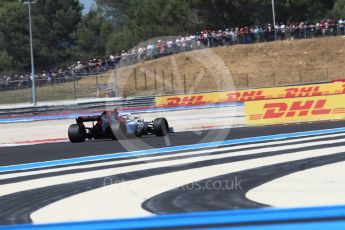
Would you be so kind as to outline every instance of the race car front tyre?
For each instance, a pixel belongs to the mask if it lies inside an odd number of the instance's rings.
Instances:
[[[123,122],[119,122],[113,125],[111,125],[111,128],[113,135],[112,139],[115,140],[119,140],[127,138],[127,129],[126,124],[122,123]]]
[[[68,134],[69,140],[73,143],[77,143],[84,142],[86,138],[85,131],[85,130],[78,125],[76,124],[71,124],[68,130]]]
[[[155,132],[156,136],[165,136],[169,133],[168,132],[169,127],[168,122],[166,118],[155,118],[153,122],[154,134]]]
[[[138,124],[135,131],[135,135],[136,137],[140,137],[145,134],[145,131],[146,127],[145,123],[142,123]]]

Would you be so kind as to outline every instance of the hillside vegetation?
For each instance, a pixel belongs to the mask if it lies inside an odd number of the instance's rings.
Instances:
[[[247,88],[267,87],[274,86],[326,81],[345,78],[345,37],[326,38],[305,40],[283,41],[268,43],[263,43],[248,45],[241,45],[201,50],[183,53],[141,63],[131,66],[118,69],[117,76],[118,84],[123,96],[132,95],[163,94],[163,73],[164,71],[165,89],[165,93],[184,92],[184,76],[186,77],[186,92]],[[202,63],[197,59],[206,55],[213,55],[220,58],[208,64]],[[224,64],[229,71],[231,76],[223,74],[216,70],[216,66]],[[155,90],[154,79],[154,72],[156,72],[156,79],[157,90]],[[137,80],[137,89],[135,89],[135,71]],[[172,75],[174,79],[172,88],[171,80]],[[146,73],[146,92],[145,89],[145,71]]]
[[[33,29],[33,41],[36,69],[40,72],[50,69],[65,68],[79,60],[89,60],[95,58],[103,58],[120,51],[130,49],[142,41],[161,36],[172,35],[184,35],[194,33],[206,28],[221,29],[272,23],[271,1],[253,0],[224,0],[220,1],[200,0],[166,0],[162,1],[152,0],[96,0],[96,7],[86,14],[82,14],[82,6],[78,0],[38,0],[32,5]],[[30,72],[30,65],[28,14],[27,5],[17,0],[0,0],[0,74]],[[344,16],[345,0],[281,0],[276,2],[277,22],[296,23],[303,21],[314,22],[329,18],[337,19]]]
[[[205,91],[242,89],[288,85],[292,85],[313,82],[321,82],[345,78],[345,37],[329,37],[328,38],[274,42],[213,48],[187,52],[120,68],[116,71],[110,71],[100,76],[84,78],[76,83],[76,97],[102,97],[107,96],[106,88],[111,88],[116,84],[119,91],[119,96],[140,96],[198,92]],[[68,99],[73,99],[73,82],[54,85],[37,87],[37,96],[39,101]],[[20,102],[30,102],[31,89],[4,91],[0,93],[1,104]],[[228,70],[230,74],[223,71]]]

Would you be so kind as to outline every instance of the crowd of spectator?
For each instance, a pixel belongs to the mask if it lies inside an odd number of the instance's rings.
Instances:
[[[270,42],[276,40],[285,40],[304,39],[330,36],[345,35],[345,19],[342,18],[338,20],[323,20],[314,24],[307,22],[293,23],[285,24],[282,22],[275,25],[269,24],[228,28],[221,30],[205,29],[202,31],[191,34],[186,34],[185,36],[163,37],[159,39],[153,39],[143,43],[131,50],[119,52],[110,55],[106,58],[96,59],[85,61],[81,60],[63,69],[43,71],[36,76],[36,82],[44,84],[48,84],[54,82],[64,82],[73,80],[79,76],[100,73],[117,66],[124,66],[134,64],[141,61],[153,59],[172,54],[199,49],[242,44],[247,44],[263,42]],[[29,74],[21,74],[19,75],[4,76],[0,77],[0,90],[15,87],[25,87],[30,86],[30,78]]]
[[[86,61],[79,61],[65,68],[61,68],[54,70],[49,69],[45,71],[40,72],[35,75],[35,82],[37,86],[48,84],[56,83],[60,83],[77,80],[84,76],[99,74],[109,70],[109,68],[114,68],[116,63],[108,59],[102,58],[104,59],[94,59]],[[11,74],[3,75],[0,79],[0,90],[11,89],[15,89],[22,88],[31,87],[30,74],[28,73],[23,73],[21,74]]]
[[[263,42],[269,42],[277,40],[286,40],[303,39],[330,36],[345,35],[345,19],[342,18],[338,20],[323,20],[314,24],[307,22],[293,23],[285,24],[282,22],[278,23],[274,26],[273,24],[259,25],[228,28],[221,30],[206,29],[202,31],[191,34],[186,34],[185,36],[171,37],[166,37],[159,39],[150,41],[131,50],[127,51],[122,51],[120,64],[123,65],[132,64],[142,60],[151,59],[171,54],[198,49],[241,44],[247,44]]]

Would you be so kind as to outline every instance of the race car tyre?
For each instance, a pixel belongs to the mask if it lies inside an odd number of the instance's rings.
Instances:
[[[113,135],[112,139],[117,140],[119,140],[127,138],[127,131],[126,124],[122,123],[123,122],[119,122],[111,126],[111,128]]]
[[[144,134],[140,131],[137,131],[136,129],[135,135],[136,137],[140,137]]]
[[[165,136],[169,133],[168,132],[169,127],[168,122],[166,118],[156,118],[155,120],[154,118],[153,125],[154,131],[157,137],[158,136]]]
[[[143,124],[139,124],[136,129],[135,131],[135,135],[136,137],[140,137],[145,134],[145,125]]]
[[[77,143],[84,142],[86,138],[85,131],[85,130],[81,128],[78,124],[71,124],[68,130],[68,135],[70,142],[75,143]]]

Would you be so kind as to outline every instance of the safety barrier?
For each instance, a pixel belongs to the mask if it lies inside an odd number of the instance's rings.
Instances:
[[[64,104],[51,105],[31,106],[26,106],[15,108],[10,108],[0,109],[0,116],[10,116],[24,114],[43,113],[61,111],[74,111],[90,109],[102,109],[112,107],[128,107],[151,106],[155,105],[154,97],[136,97],[134,98],[117,98],[105,100],[92,100],[85,102],[72,102]]]
[[[129,98],[120,98],[104,100],[92,100],[88,102],[72,102],[68,104],[58,105],[26,106],[18,108],[10,108],[0,109],[0,116],[8,116],[24,114],[43,113],[65,110],[73,110],[71,111],[90,109],[102,109],[108,107],[140,107],[171,108],[178,107],[201,106],[216,106],[220,104],[225,105],[242,105],[243,102],[282,98],[291,98],[340,94],[345,94],[345,82],[336,82],[334,83],[330,83],[306,85],[298,86],[271,88],[244,90],[220,92],[213,92],[182,95],[173,95],[156,97],[152,96]]]
[[[344,103],[345,99],[345,94],[341,94],[337,95],[298,98],[286,99],[266,100],[251,102],[249,101],[245,103],[246,124],[249,125],[277,124],[281,123],[314,121],[319,120],[330,120],[345,119],[345,107]]]
[[[336,82],[334,83],[319,84],[296,86],[287,87],[269,88],[256,89],[248,90],[244,90],[221,92],[204,93],[183,95],[174,95],[168,96],[156,97],[155,101],[157,106],[189,106],[194,105],[217,104],[240,102],[263,100],[271,99],[284,98],[294,98],[299,97],[318,96],[338,94],[345,94],[345,83],[341,82]]]

